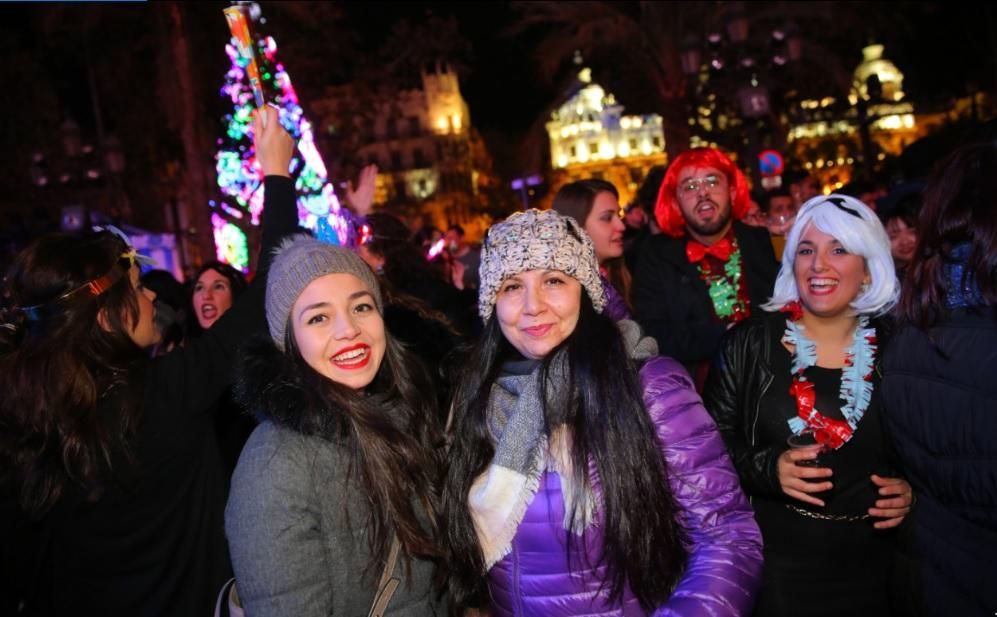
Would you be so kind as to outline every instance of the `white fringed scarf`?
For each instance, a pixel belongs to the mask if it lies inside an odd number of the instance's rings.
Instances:
[[[540,392],[541,361],[507,362],[491,389],[487,413],[488,428],[495,446],[495,454],[487,470],[478,477],[471,486],[468,502],[485,562],[486,571],[510,552],[513,539],[527,509],[534,499],[544,472],[550,470],[559,474],[565,504],[564,528],[580,534],[595,522],[596,503],[589,486],[583,488],[583,502],[574,513],[571,454],[571,433],[565,422],[571,405],[570,378],[566,355],[561,352],[552,361],[546,377],[546,418]],[[617,323],[631,358],[640,361],[658,354],[654,339],[642,337],[639,326],[635,322],[624,320]],[[546,426],[551,426],[549,438]]]

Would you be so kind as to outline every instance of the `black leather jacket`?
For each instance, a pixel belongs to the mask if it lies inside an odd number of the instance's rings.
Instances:
[[[758,446],[756,426],[758,421],[760,401],[773,381],[771,358],[773,343],[779,341],[786,325],[786,315],[782,313],[769,313],[758,310],[754,316],[729,330],[713,363],[703,393],[704,404],[718,426],[740,478],[742,487],[749,496],[761,496],[776,497],[782,495],[777,472],[777,459],[787,447],[777,445],[764,447]],[[881,375],[882,350],[890,329],[889,320],[881,318],[871,322],[876,329],[879,348],[875,366],[876,375]]]

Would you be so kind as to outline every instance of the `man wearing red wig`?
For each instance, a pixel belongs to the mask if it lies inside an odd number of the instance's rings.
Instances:
[[[764,228],[752,228],[740,222],[749,209],[749,189],[744,175],[722,151],[711,148],[696,148],[679,155],[668,168],[659,191],[655,208],[655,217],[664,234],[652,238],[640,258],[634,278],[633,300],[636,317],[648,333],[658,341],[661,352],[683,362],[701,386],[709,362],[717,350],[726,328],[750,316],[753,307],[765,302],[771,296],[778,267],[768,234]]]

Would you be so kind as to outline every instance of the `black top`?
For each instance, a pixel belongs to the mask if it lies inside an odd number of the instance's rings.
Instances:
[[[212,422],[214,403],[232,382],[231,370],[239,346],[250,333],[266,331],[263,303],[266,270],[278,240],[296,229],[293,182],[285,177],[269,177],[265,179],[266,207],[259,275],[231,309],[195,343],[149,362],[134,390],[140,402],[140,426],[132,445],[133,463],[116,460],[116,474],[108,477],[103,496],[89,504],[80,491],[68,491],[41,523],[37,535],[16,539],[12,562],[30,563],[39,555],[44,555],[39,573],[15,572],[38,591],[26,614],[63,615],[182,616],[211,615],[218,590],[231,574],[222,516],[229,489],[222,468]],[[113,414],[128,392],[121,388],[102,398],[97,413]]]
[[[875,472],[889,472],[892,455],[883,441],[880,425],[880,365],[882,349],[890,347],[889,320],[873,319],[880,350],[873,373],[874,387],[872,400],[850,441],[829,457],[835,487],[829,496],[820,495],[828,505],[821,509],[785,496],[778,482],[778,457],[787,449],[790,432],[787,420],[796,415],[795,401],[789,395],[791,356],[781,342],[786,326],[785,314],[759,312],[730,330],[711,370],[703,399],[726,443],[746,494],[750,497],[764,541],[765,567],[754,614],[769,617],[796,617],[822,615],[889,615],[889,579],[897,538],[895,531],[874,529],[874,518],[851,521],[825,520],[805,515],[806,511],[832,515],[863,515],[876,499],[876,489],[868,476]],[[841,371],[816,367],[804,371],[807,379],[814,382],[817,410],[828,416],[841,419],[840,408],[844,401],[839,397]],[[802,509],[803,514],[786,506]]]
[[[844,515],[862,515],[873,505],[877,498],[877,488],[870,479],[871,474],[876,473],[885,477],[893,477],[897,473],[890,465],[880,420],[880,387],[876,378],[871,401],[850,440],[840,448],[820,455],[820,465],[833,469],[832,490],[815,496],[825,501],[825,507],[819,508],[786,497],[793,505],[825,514]],[[796,400],[789,394],[791,382],[791,355],[782,344],[780,336],[780,341],[773,341],[771,364],[773,372],[773,381],[761,400],[758,422],[759,445],[785,446],[791,434],[787,421],[797,416]],[[842,370],[813,366],[803,372],[807,380],[813,382],[816,396],[816,409],[825,416],[838,420],[845,420],[840,410],[844,401],[840,396]]]
[[[896,535],[892,530],[875,530],[872,518],[849,521],[822,520],[801,514],[799,510],[830,515],[863,516],[876,500],[878,490],[869,477],[873,472],[889,477],[897,475],[890,469],[880,424],[880,396],[877,382],[870,404],[849,441],[838,449],[819,455],[820,465],[833,469],[832,490],[814,495],[825,502],[824,508],[810,505],[782,494],[776,497],[754,496],[752,501],[764,541],[766,566],[756,606],[757,614],[772,617],[814,617],[828,615],[889,615],[890,580]],[[759,444],[786,447],[786,440],[791,434],[787,421],[797,415],[795,400],[789,395],[791,356],[781,342],[773,340],[771,362],[774,380],[761,399],[758,420]],[[814,367],[804,370],[804,376],[814,384],[817,410],[831,418],[842,420],[840,390],[842,370]],[[787,509],[787,503],[800,510]]]

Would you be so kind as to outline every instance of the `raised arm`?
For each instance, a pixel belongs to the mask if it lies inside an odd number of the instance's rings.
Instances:
[[[257,278],[264,278],[272,258],[272,254],[282,238],[292,234],[297,230],[297,212],[294,185],[289,174],[289,168],[295,147],[294,139],[280,126],[278,110],[270,106],[258,111],[254,119],[254,130],[256,155],[264,177],[264,208],[261,233],[261,251],[258,263]],[[265,128],[261,119],[265,113],[267,120]]]
[[[294,186],[288,171],[294,148],[294,141],[280,125],[276,109],[268,107],[261,111],[269,116],[264,130],[259,115],[255,118],[255,138],[257,157],[264,175],[265,204],[262,220],[262,244],[257,273],[252,283],[229,310],[201,337],[186,347],[159,360],[150,378],[159,381],[156,392],[165,392],[176,398],[174,408],[195,413],[213,412],[215,402],[232,383],[232,366],[239,347],[252,334],[266,331],[264,304],[267,272],[272,254],[281,239],[297,230],[297,215]]]
[[[355,187],[352,181],[349,181],[345,197],[347,203],[353,210],[356,215],[361,219],[369,215],[372,209],[376,190],[376,180],[378,169],[377,164],[371,164],[366,166],[361,170],[357,185]]]

